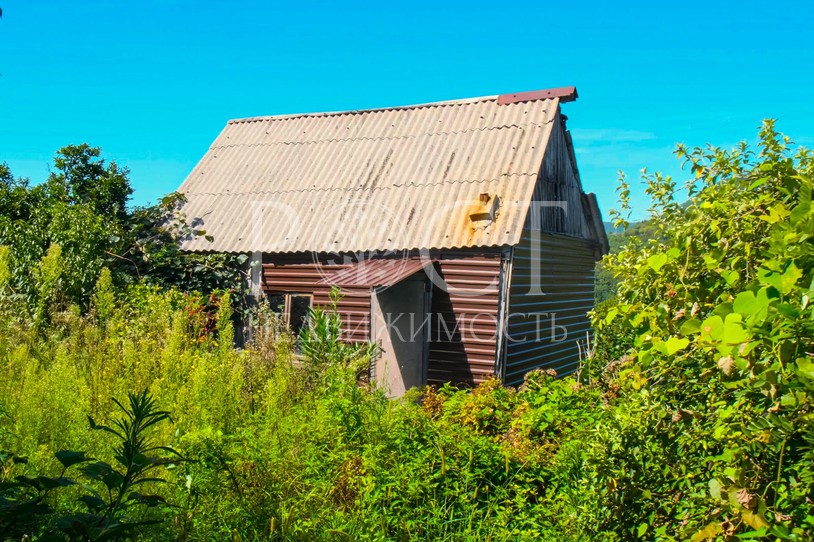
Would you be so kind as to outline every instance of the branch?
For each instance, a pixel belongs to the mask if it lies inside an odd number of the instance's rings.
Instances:
[[[137,276],[140,281],[142,276],[140,275],[138,266],[134,260],[125,257],[111,252],[109,251],[105,251],[105,254],[128,262],[132,264],[135,270]]]

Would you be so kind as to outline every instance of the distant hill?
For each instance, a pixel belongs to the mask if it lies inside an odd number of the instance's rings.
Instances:
[[[607,221],[603,221],[604,228],[607,234],[617,233],[621,233],[623,230],[620,228],[615,228],[613,224],[613,222]]]

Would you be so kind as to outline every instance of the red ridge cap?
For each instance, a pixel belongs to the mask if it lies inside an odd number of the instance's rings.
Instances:
[[[522,102],[546,99],[557,98],[563,103],[576,100],[578,96],[575,86],[566,86],[557,88],[509,94],[503,94],[498,96],[497,101],[497,105],[505,105]]]

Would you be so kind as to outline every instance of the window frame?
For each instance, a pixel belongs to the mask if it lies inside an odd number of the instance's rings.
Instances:
[[[271,307],[272,311],[281,315],[283,322],[290,332],[294,333],[291,323],[291,318],[292,298],[297,297],[303,297],[308,299],[308,308],[313,310],[314,304],[314,294],[312,293],[293,291],[267,291],[265,293],[267,300],[272,297],[277,297],[281,296],[283,298],[282,313],[276,310],[281,306]],[[307,315],[303,326],[308,326],[310,322]],[[297,340],[300,333],[295,333]]]

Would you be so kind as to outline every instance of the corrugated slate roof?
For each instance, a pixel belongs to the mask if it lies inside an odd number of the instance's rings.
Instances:
[[[248,118],[230,121],[179,189],[189,199],[183,209],[189,221],[215,238],[211,242],[200,236],[183,242],[184,249],[197,251],[334,252],[509,245],[517,244],[534,188],[559,102],[557,97],[498,105],[498,96],[377,110]],[[472,222],[471,217],[486,192],[491,205],[498,201],[495,221]]]

